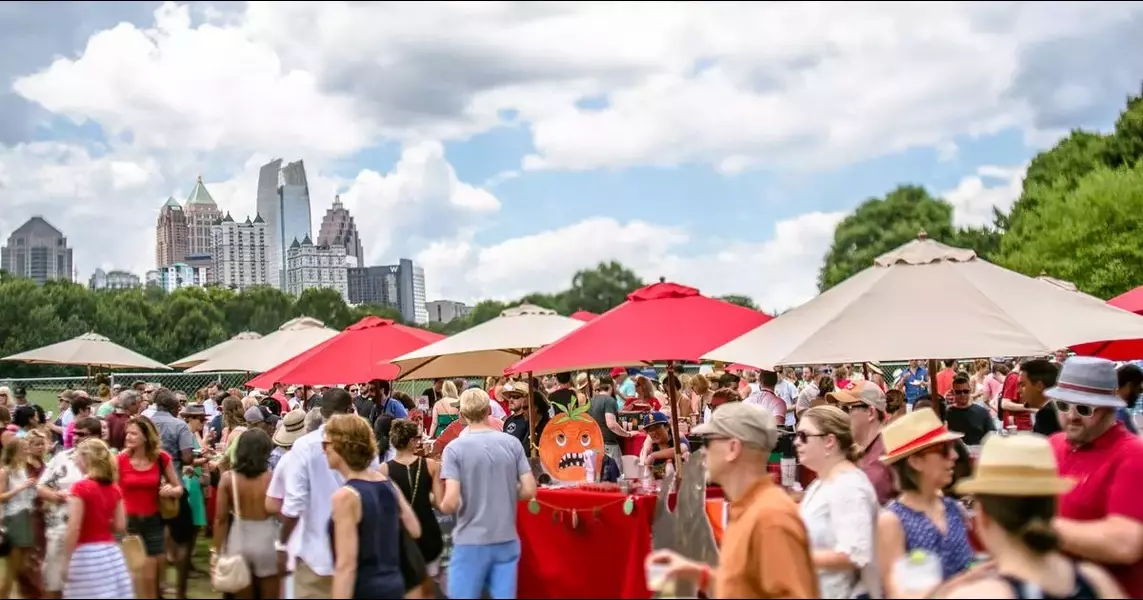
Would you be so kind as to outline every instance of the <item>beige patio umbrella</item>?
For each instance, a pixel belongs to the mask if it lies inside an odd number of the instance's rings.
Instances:
[[[1035,279],[1067,291],[1082,295],[1094,301],[1102,303],[1105,301],[1103,300],[1081,291],[1074,283],[1048,276],[1043,273]]]
[[[240,345],[251,340],[261,339],[262,335],[256,332],[245,331],[238,334],[227,340],[191,355],[169,364],[171,368],[188,368],[207,361],[214,357],[218,356],[233,346]]]
[[[263,372],[337,335],[338,331],[327,327],[319,320],[309,317],[298,317],[285,323],[277,330],[258,339],[235,344],[207,360],[187,369],[186,372],[238,371],[253,373]]]
[[[401,367],[400,379],[430,379],[465,376],[500,376],[505,368],[519,361],[523,356],[560,338],[583,325],[583,321],[562,316],[551,310],[526,304],[504,310],[498,317],[394,359],[391,363]]]
[[[0,360],[36,364],[50,364],[95,367],[110,369],[140,369],[171,370],[168,366],[112,342],[105,336],[90,332],[72,339],[6,357]]]
[[[781,365],[850,363],[854,362],[992,356],[1043,356],[1058,349],[1088,342],[1143,338],[1143,317],[1092,300],[1085,294],[1073,292],[980,260],[972,250],[953,248],[919,235],[918,239],[875,259],[875,264],[800,306],[708,353],[705,359],[770,368]]]

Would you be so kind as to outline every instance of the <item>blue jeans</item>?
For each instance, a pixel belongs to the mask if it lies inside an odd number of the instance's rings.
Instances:
[[[482,597],[482,593],[486,588],[491,599],[512,599],[516,597],[517,587],[517,572],[521,552],[519,540],[514,540],[509,542],[483,545],[453,545],[448,567],[447,580],[448,587],[447,592],[449,598],[464,599],[478,599]]]

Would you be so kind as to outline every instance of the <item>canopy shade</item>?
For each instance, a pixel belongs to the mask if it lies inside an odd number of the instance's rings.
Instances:
[[[1064,289],[1005,269],[977,258],[973,251],[950,247],[922,237],[877,258],[875,264],[800,306],[706,354],[705,359],[756,365],[766,368],[783,365],[994,356],[1037,356],[1090,341],[1143,338],[1143,318],[1092,300],[1091,296]]]
[[[431,379],[466,376],[499,376],[508,367],[530,352],[542,347],[583,326],[583,321],[559,315],[554,311],[531,305],[523,305],[504,310],[498,317],[394,359],[393,364],[400,368],[400,379]]]
[[[600,315],[588,311],[580,310],[571,314],[570,318],[578,320],[584,322],[588,322],[598,317]]]
[[[7,357],[0,360],[38,364],[51,364],[96,367],[104,367],[110,369],[140,369],[171,370],[168,366],[112,342],[104,336],[94,333],[87,333],[78,337]]]
[[[505,374],[532,372],[537,375],[565,371],[586,370],[664,361],[696,361],[708,351],[767,321],[772,317],[758,311],[701,295],[696,289],[672,283],[660,282],[637,290],[629,295],[627,301],[506,369]]]
[[[308,317],[298,317],[283,324],[279,329],[256,340],[250,340],[242,344],[233,346],[204,362],[190,368],[185,372],[240,371],[258,373],[263,372],[337,335],[337,331],[327,327],[319,320]]]
[[[244,342],[262,338],[261,334],[254,332],[246,331],[238,334],[227,340],[179,360],[168,364],[173,368],[188,368],[207,361],[216,356],[220,355],[232,346],[239,345]]]
[[[445,339],[443,335],[398,324],[393,321],[374,316],[367,316],[330,339],[270,369],[247,383],[249,387],[268,389],[276,383],[311,385],[364,382],[374,379],[395,379],[398,369],[389,363],[392,357],[438,340]]]
[[[1143,314],[1143,286],[1139,286],[1108,301],[1108,304],[1127,311],[1138,314]]]

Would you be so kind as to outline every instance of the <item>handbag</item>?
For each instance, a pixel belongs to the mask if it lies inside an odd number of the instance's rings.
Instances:
[[[212,567],[211,574],[212,585],[218,592],[233,594],[251,585],[252,579],[249,567],[245,559],[240,555],[227,553],[229,549],[227,544],[223,550],[223,554],[219,556]],[[232,491],[233,511],[237,521],[242,520],[239,507],[236,475],[232,473]]]
[[[127,566],[132,573],[138,573],[143,567],[147,558],[143,542],[141,537],[137,535],[125,535],[120,543],[120,548]]]
[[[163,497],[161,494],[165,473],[165,466],[163,463],[162,454],[160,454],[159,462],[159,493],[158,497],[159,503],[159,510],[161,518],[165,520],[175,519],[180,514],[180,497],[171,498]],[[168,465],[170,460],[168,457]]]
[[[400,532],[400,569],[405,585],[406,592],[418,587],[428,578],[427,565],[416,539],[409,534],[399,516]],[[424,459],[422,458],[417,460],[418,469],[414,475],[410,469],[405,470],[413,478],[412,485],[412,497],[409,505],[415,500]],[[401,494],[396,485],[393,485],[393,491],[395,495]]]

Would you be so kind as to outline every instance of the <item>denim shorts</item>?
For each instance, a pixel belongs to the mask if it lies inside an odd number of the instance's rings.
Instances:
[[[517,573],[521,550],[519,539],[508,542],[483,545],[453,545],[447,575],[447,593],[450,598],[483,598],[485,589],[490,599],[510,599],[516,597],[517,585]]]

